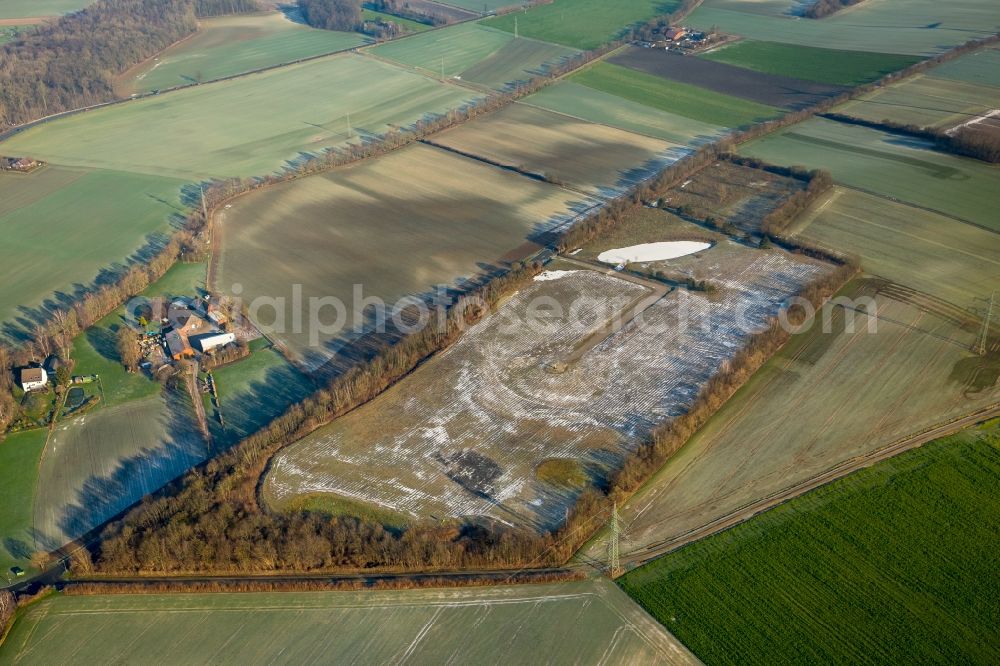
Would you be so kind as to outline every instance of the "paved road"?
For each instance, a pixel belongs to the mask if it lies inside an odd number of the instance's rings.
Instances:
[[[644,546],[641,550],[622,555],[622,563],[638,566],[683,546],[725,530],[749,519],[760,513],[837,479],[939,438],[952,434],[981,422],[1000,416],[1000,405],[994,405],[978,412],[901,440],[879,450],[847,460],[819,474],[783,490],[751,503],[702,526],[671,538]]]

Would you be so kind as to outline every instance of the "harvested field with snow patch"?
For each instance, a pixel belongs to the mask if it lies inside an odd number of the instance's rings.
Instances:
[[[581,489],[537,480],[535,470],[545,459],[576,460],[594,483],[605,478],[659,421],[684,413],[704,384],[740,347],[745,335],[739,317],[750,327],[762,326],[785,299],[824,269],[820,263],[775,251],[762,251],[731,244],[715,267],[713,279],[721,289],[712,299],[680,289],[670,293],[576,361],[562,367],[558,363],[577,343],[648,292],[645,287],[609,274],[586,270],[554,272],[528,286],[450,347],[380,397],[285,449],[273,461],[262,487],[264,499],[275,508],[293,506],[298,496],[322,493],[363,501],[417,517],[487,517],[544,530],[557,526]]]

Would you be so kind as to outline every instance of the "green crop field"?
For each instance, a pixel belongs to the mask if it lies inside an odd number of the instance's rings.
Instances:
[[[678,0],[619,0],[613,3],[602,0],[555,0],[551,3],[535,6],[524,12],[515,12],[500,17],[485,19],[482,23],[514,34],[516,21],[518,35],[584,49],[592,49],[620,36],[629,25],[644,22],[656,16],[668,13],[678,6]]]
[[[598,125],[541,109],[519,104],[508,106],[497,112],[443,132],[434,137],[434,143],[468,154],[486,158],[491,162],[516,166],[534,173],[544,174],[560,183],[567,183],[581,190],[596,194],[612,192],[630,184],[675,160],[684,153],[676,145],[603,125]]]
[[[960,309],[902,286],[874,279],[858,279],[837,295],[854,299],[860,309],[878,309],[877,331],[869,332],[867,315],[855,313],[853,332],[845,324],[845,308],[833,307],[826,334],[821,316],[808,331],[793,336],[621,510],[632,540],[622,551],[626,555],[708,524],[744,506],[810,478],[846,460],[883,448],[899,439],[995,403],[1000,397],[1000,386],[995,385],[999,368],[996,352],[984,358],[971,353],[980,320]],[[605,545],[598,537],[583,551],[586,555],[600,557]]]
[[[443,74],[447,77],[456,76],[499,51],[504,45],[513,40],[513,36],[502,31],[490,29],[475,23],[464,23],[458,25],[379,45],[371,50],[375,55],[410,66],[420,68],[436,76]]]
[[[184,262],[178,261],[159,280],[151,285],[141,295],[151,299],[157,297],[171,298],[179,296],[193,296],[202,293],[205,289],[205,284],[207,265],[203,262]]]
[[[210,404],[206,408],[215,444],[223,446],[233,443],[257,431],[293,404],[299,402],[312,392],[312,383],[278,353],[270,348],[261,348],[254,351],[250,357],[214,370],[213,375],[219,395],[225,424],[224,428],[213,416],[213,409]]]
[[[600,62],[570,77],[573,82],[660,110],[694,119],[702,122],[725,127],[738,127],[781,115],[779,109],[707,90],[691,85],[667,80],[663,78],[608,63]]]
[[[120,361],[117,349],[117,330],[122,324],[123,311],[119,310],[102,319],[93,326],[82,332],[74,339],[71,357],[75,363],[73,373],[79,375],[100,375],[102,404],[109,407],[152,396],[159,392],[160,385],[140,373],[128,373]]]
[[[511,82],[528,80],[543,70],[546,65],[558,63],[578,53],[575,49],[528,38],[515,39],[512,34],[476,23],[464,23],[410,38],[388,42],[372,49],[373,54],[415,68],[435,77],[454,77],[498,89]]]
[[[931,70],[930,75],[918,75],[896,84],[881,88],[838,107],[836,111],[878,122],[886,119],[901,123],[944,128],[965,122],[1000,107],[1000,86],[972,83],[935,76],[938,70]]]
[[[363,20],[372,21],[378,20],[383,21],[389,21],[397,24],[410,32],[421,32],[432,29],[431,25],[389,14],[369,9],[362,9]]]
[[[462,72],[460,76],[463,80],[481,84],[500,90],[512,82],[526,81],[546,72],[546,67],[557,65],[580,52],[574,49],[526,38],[520,38],[508,42],[493,54]]]
[[[796,223],[792,232],[810,243],[859,256],[865,271],[935,296],[963,308],[973,308],[976,300],[986,297],[995,289],[1000,289],[1000,236],[992,232],[940,215],[853,190],[837,188],[830,198],[819,203]]]
[[[171,230],[170,216],[183,211],[178,200],[182,181],[158,176],[108,171],[94,171],[48,166],[31,174],[0,173],[0,225],[3,229],[3,242],[0,246],[0,264],[6,268],[0,294],[0,322],[10,322],[21,317],[20,307],[35,308],[58,292],[71,295],[79,286],[90,286],[102,270],[118,265],[143,247],[151,237],[160,237]]]
[[[919,61],[921,57],[859,51],[847,51],[773,42],[743,40],[703,54],[704,58],[774,75],[785,76],[839,85],[855,86],[878,79],[887,74],[904,68]]]
[[[606,664],[695,664],[692,655],[609,581],[596,580],[561,584],[399,591],[189,594],[162,595],[52,596],[22,611],[0,652],[0,662],[28,665],[71,662],[130,663],[147,660],[150,655],[169,655],[168,661],[191,664],[306,663],[320,661],[331,663],[521,663],[576,664],[603,657]],[[59,631],[59,640],[46,639],[52,631]]]
[[[683,548],[628,574],[620,581],[623,588],[707,663],[996,663],[1000,658],[1000,641],[996,636],[997,600],[989,591],[997,588],[995,539],[1000,527],[1000,499],[994,491],[1000,470],[1000,429],[997,422],[925,445],[808,493],[729,530]]]
[[[0,19],[9,18],[25,18],[55,16],[79,10],[95,1],[93,0],[0,0]]]
[[[367,38],[361,34],[316,29],[291,21],[282,12],[232,16],[200,20],[199,32],[159,54],[156,58],[129,72],[121,83],[127,92],[142,92],[206,82],[245,72],[355,47],[368,42]]]
[[[985,37],[995,32],[1000,21],[1000,7],[992,0],[894,0],[890,2],[865,2],[820,20],[805,19],[793,15],[795,8],[802,5],[794,0],[751,2],[740,0],[708,0],[685,19],[685,24],[702,29],[716,27],[723,32],[742,36],[750,39],[832,49],[919,55],[932,55],[971,39]]]
[[[347,328],[360,323],[354,315],[354,285],[362,285],[363,297],[378,296],[391,305],[404,295],[415,294],[480,273],[482,262],[493,262],[525,242],[531,231],[566,218],[573,207],[593,204],[583,196],[435,148],[415,145],[363,163],[279,185],[241,197],[219,219],[222,235],[222,253],[217,288],[227,292],[238,282],[248,303],[257,296],[292,298],[292,285],[301,284],[303,298],[337,296],[348,307]],[[295,352],[309,356],[311,361],[324,362],[328,343],[345,331],[321,334],[315,345],[310,345],[309,325],[295,331],[291,308],[286,308],[278,337],[289,343]],[[274,309],[262,307],[256,321],[265,325],[274,323]],[[332,308],[325,308],[322,321],[331,326],[337,318]]]
[[[580,119],[658,138],[678,144],[695,145],[713,140],[724,133],[724,128],[623,98],[607,92],[566,80],[547,87],[525,99],[522,103],[572,116]]]
[[[41,545],[50,550],[86,533],[203,460],[208,454],[207,446],[197,429],[188,395],[181,390],[165,389],[162,394],[95,411],[58,423],[52,434],[40,467],[37,493],[34,508],[34,530]]]
[[[116,168],[130,172],[173,175],[186,178],[214,176],[259,175],[274,171],[303,152],[316,151],[348,141],[348,113],[354,134],[383,133],[390,124],[409,125],[427,114],[458,107],[476,95],[362,55],[339,55],[236,79],[188,88],[54,121],[25,131],[0,144],[0,154],[26,154],[60,164]]]
[[[6,574],[11,566],[18,565],[26,569],[35,548],[32,532],[32,506],[38,474],[38,465],[48,432],[45,428],[8,435],[0,441],[0,573]],[[0,578],[0,586],[6,583],[6,579]]]
[[[921,206],[1000,231],[1000,219],[996,214],[994,195],[1000,183],[1000,170],[975,160],[961,158],[933,150],[924,142],[859,126],[854,126],[817,118],[799,124],[742,146],[740,152],[777,164],[798,165],[829,170],[837,182],[915,205]]]
[[[973,84],[1000,87],[1000,48],[994,46],[961,57],[943,64],[931,70],[932,75]]]

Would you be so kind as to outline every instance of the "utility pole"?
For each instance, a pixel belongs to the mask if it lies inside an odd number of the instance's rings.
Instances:
[[[981,356],[985,356],[987,351],[987,346],[990,324],[991,326],[992,313],[996,292],[994,291],[991,295],[987,311],[986,317],[984,318],[982,331],[975,349],[975,352]]]
[[[611,522],[611,533],[608,546],[609,574],[613,578],[620,576],[623,572],[620,561],[620,542],[621,528],[619,522],[620,520],[617,508],[617,502],[613,506]]]
[[[204,219],[207,221],[208,217],[207,212],[207,207],[205,199],[204,190],[204,186],[201,184],[199,184],[200,191],[201,205]]]
[[[441,75],[442,81],[445,77],[444,68],[444,58],[442,55],[441,62]]]
[[[514,36],[516,40],[518,37],[518,18],[516,15],[514,18],[514,26],[515,30],[514,31]]]

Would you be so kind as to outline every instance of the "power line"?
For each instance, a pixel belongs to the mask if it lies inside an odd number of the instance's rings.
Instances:
[[[996,294],[995,290],[991,295],[986,315],[983,321],[983,327],[977,344],[975,350],[980,356],[985,356],[987,349],[988,336],[991,323],[993,306]]]

